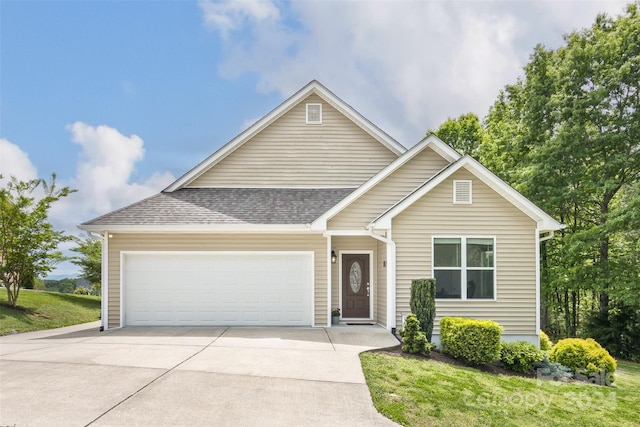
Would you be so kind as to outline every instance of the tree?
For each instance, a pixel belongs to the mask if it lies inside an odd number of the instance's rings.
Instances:
[[[483,138],[484,130],[477,116],[471,112],[460,116],[456,119],[449,118],[436,130],[429,130],[427,134],[433,133],[439,138],[450,145],[462,154],[468,154],[478,159],[480,144]]]
[[[545,242],[541,252],[543,309],[549,316],[561,318],[555,325],[557,334],[576,336],[589,313],[596,312],[605,323],[610,309],[610,300],[640,309],[640,271],[638,239],[640,196],[640,97],[640,16],[637,4],[630,4],[622,16],[614,19],[600,14],[591,27],[565,36],[565,45],[553,51],[538,45],[533,53],[522,80],[505,88],[485,119],[486,132],[480,150],[481,161],[512,185],[567,226],[557,238]]]
[[[71,250],[82,255],[71,258],[71,262],[81,267],[81,278],[89,281],[93,285],[101,283],[101,241],[88,238],[83,240],[79,239],[76,239],[78,246],[71,249]]]
[[[44,179],[35,179],[27,181],[19,181],[13,176],[0,191],[0,280],[7,289],[9,306],[16,308],[20,290],[30,281],[51,271],[56,263],[63,259],[61,252],[56,250],[59,244],[72,238],[60,231],[56,231],[48,221],[48,212],[52,204],[75,191],[67,187],[58,189],[55,183],[55,173],[48,184]],[[43,192],[41,197],[35,197],[39,190]]]

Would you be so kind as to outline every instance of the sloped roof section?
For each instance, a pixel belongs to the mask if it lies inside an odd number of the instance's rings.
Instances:
[[[310,223],[353,191],[353,188],[313,189],[252,188],[206,188],[202,189],[182,189],[172,192],[164,192],[129,206],[84,223],[79,228],[92,229],[96,227],[129,226],[186,226],[268,224],[306,224]]]
[[[397,155],[404,153],[407,149],[363,116],[351,106],[338,97],[316,80],[313,80],[270,112],[226,144],[210,156],[167,187],[164,191],[169,192],[175,191],[184,187],[228,156],[242,145],[297,105],[310,95],[315,94],[343,114],[384,146]]]
[[[445,180],[458,170],[465,168],[532,219],[537,222],[539,231],[543,232],[556,231],[566,227],[553,218],[532,202],[498,177],[476,160],[469,156],[465,155],[429,179],[413,192],[409,194],[370,223],[368,228],[391,229],[391,220]]]

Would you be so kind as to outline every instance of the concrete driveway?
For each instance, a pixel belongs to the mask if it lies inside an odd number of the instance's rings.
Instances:
[[[21,426],[35,425],[94,426],[273,426],[312,425],[383,426],[396,425],[375,411],[366,385],[358,356],[363,350],[397,345],[397,340],[384,329],[376,326],[342,326],[331,328],[233,328],[218,327],[130,328],[100,333],[97,322],[65,328],[0,337],[0,425]]]

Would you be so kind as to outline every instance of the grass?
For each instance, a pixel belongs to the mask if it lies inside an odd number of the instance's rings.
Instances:
[[[49,329],[99,320],[101,308],[100,297],[27,290],[21,290],[18,300],[18,309],[12,309],[7,304],[7,294],[5,288],[0,288],[0,335],[5,335],[10,333],[14,330],[21,332]]]
[[[380,413],[402,425],[409,426],[469,426],[473,425],[494,426],[527,426],[542,425],[565,426],[638,426],[637,406],[640,401],[640,364],[619,361],[613,388],[577,382],[567,383],[485,373],[472,368],[456,366],[430,360],[400,357],[371,352],[360,355],[366,380],[375,406]]]

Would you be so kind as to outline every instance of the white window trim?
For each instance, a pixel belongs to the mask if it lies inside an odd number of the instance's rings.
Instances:
[[[472,204],[473,191],[472,184],[472,180],[454,180],[453,183],[453,204]],[[468,183],[469,187],[469,200],[467,201],[461,201],[457,199],[457,187],[459,183]]]
[[[431,266],[432,270],[431,274],[435,279],[435,240],[440,238],[461,239],[461,267],[437,267],[441,270],[461,270],[461,298],[436,298],[436,301],[448,301],[452,302],[459,301],[488,302],[493,301],[497,301],[497,271],[498,265],[497,244],[497,240],[495,236],[477,235],[439,235],[431,237]],[[493,239],[493,282],[494,286],[493,293],[493,298],[479,298],[467,299],[467,287],[462,284],[467,283],[467,271],[468,269],[466,261],[466,245],[467,239]],[[489,268],[484,268],[480,267],[476,269],[488,270]]]
[[[322,124],[323,120],[323,111],[322,104],[320,103],[307,103],[306,106],[306,124],[317,125]],[[319,108],[319,120],[317,121],[310,121],[309,118],[309,107],[311,106],[318,106]]]

